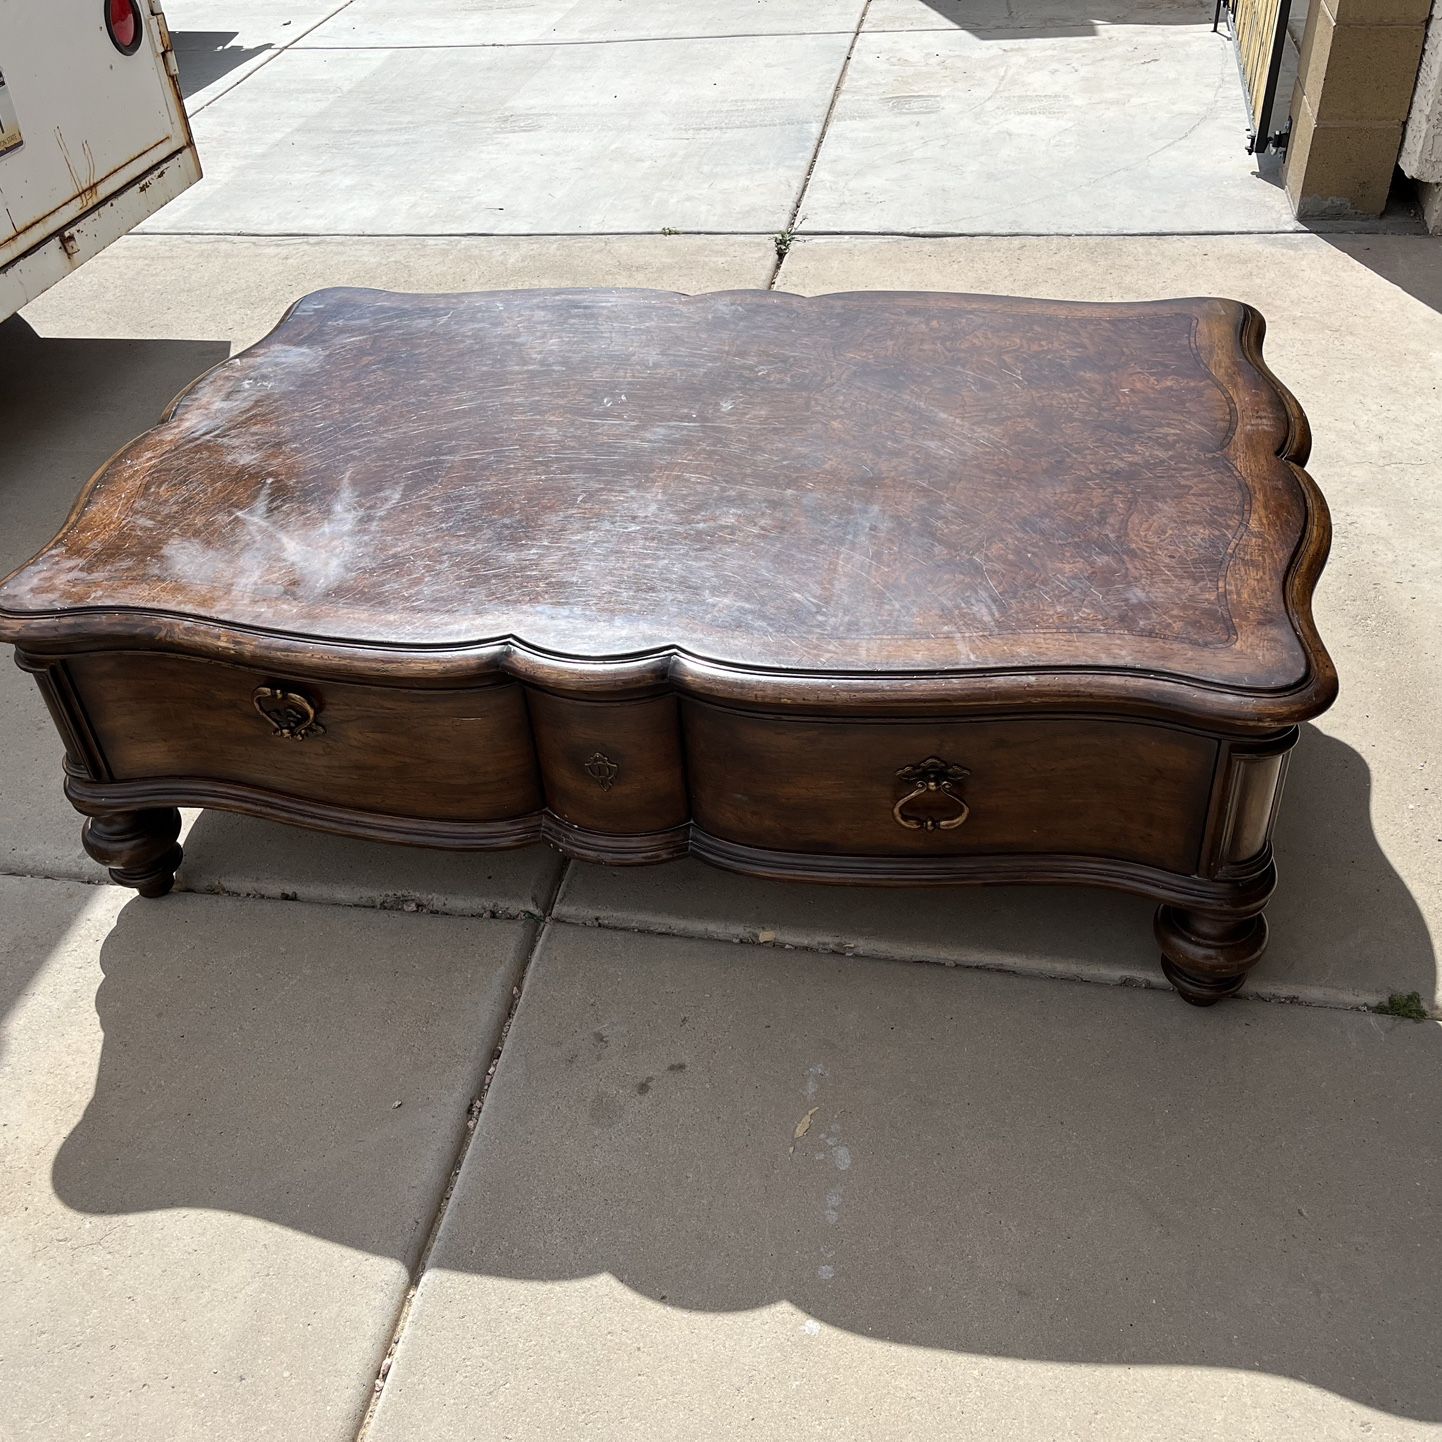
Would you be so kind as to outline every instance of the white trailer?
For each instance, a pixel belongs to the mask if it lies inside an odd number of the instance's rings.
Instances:
[[[159,0],[0,0],[0,319],[4,319],[199,179],[200,169],[179,87],[176,63]]]

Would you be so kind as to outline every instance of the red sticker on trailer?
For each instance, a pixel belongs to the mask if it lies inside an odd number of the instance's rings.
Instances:
[[[0,157],[20,147],[23,141],[13,101],[2,72],[0,72]]]

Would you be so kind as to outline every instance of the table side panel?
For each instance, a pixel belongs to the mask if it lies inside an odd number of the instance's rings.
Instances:
[[[669,694],[617,702],[584,700],[511,683],[447,690],[305,680],[193,658],[108,652],[75,656],[45,669],[85,770],[117,795],[153,782],[186,795],[218,783],[219,803],[257,811],[292,798],[316,810],[288,818],[365,835],[400,826],[395,837],[440,845],[505,845],[545,835],[565,851],[621,862],[684,854],[692,825],[699,841],[753,851],[773,865],[815,857],[819,873],[831,865],[934,868],[952,858],[969,869],[1065,858],[1230,886],[1266,869],[1268,836],[1293,731],[1252,742],[1163,723],[1085,715],[860,719],[759,714]],[[257,687],[300,697],[315,708],[310,735],[288,738],[252,702]],[[955,769],[948,793],[917,791],[917,771],[929,762]],[[531,822],[524,832],[487,833],[497,822]]]
[[[750,875],[846,883],[1085,882],[1145,893],[1163,901],[1155,922],[1165,973],[1187,1000],[1204,1006],[1236,992],[1267,941],[1262,912],[1276,879],[1268,840],[1295,727],[1263,738],[1225,736],[1178,725],[1087,714],[864,719],[747,712],[669,693],[617,701],[578,700],[510,682],[445,690],[294,678],[192,657],[106,652],[59,657],[24,654],[67,742],[66,795],[86,817],[82,844],[116,882],[155,898],[170,890],[181,862],[179,805],[206,805],[372,839],[482,851],[546,839],[569,856],[629,865],[693,855]]]
[[[422,692],[328,681],[317,683],[190,658],[106,653],[70,657],[65,667],[114,782],[183,775],[228,782],[382,815],[456,821],[493,821],[536,813],[543,803],[522,688],[514,682],[466,690]],[[251,700],[258,687],[298,692],[314,705],[320,729],[298,740],[278,735]]]
[[[1219,745],[1206,735],[1168,726],[1080,717],[959,721],[852,721],[771,719],[689,700],[683,706],[695,821],[703,831],[730,841],[781,851],[882,856],[1070,854],[1130,861],[1184,875],[1197,874]],[[954,829],[907,829],[892,810],[914,785],[897,774],[932,758],[967,769],[955,789],[969,813]],[[922,797],[904,814],[947,820],[958,808],[944,798]]]

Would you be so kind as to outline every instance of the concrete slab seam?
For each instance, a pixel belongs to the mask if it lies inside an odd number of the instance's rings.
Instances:
[[[217,880],[197,889],[184,885],[183,868],[173,892],[178,895],[278,902],[301,906],[322,906],[364,910],[392,911],[467,919],[541,921],[549,915],[549,907],[541,913],[528,906],[514,906],[501,903],[470,910],[454,907],[437,907],[418,896],[411,896],[401,892],[388,893],[378,900],[345,900],[302,897],[289,889],[232,888]],[[84,885],[102,888],[116,886],[105,873],[94,867],[78,868],[76,872],[63,874],[37,871],[15,871],[0,865],[0,878],[64,885]],[[558,875],[564,876],[568,860]]]
[[[477,41],[451,44],[433,43],[389,44],[319,44],[303,45],[293,42],[285,48],[296,48],[311,52],[411,51],[434,50],[449,52],[461,50],[543,48],[566,46],[595,46],[718,40],[800,38],[851,33],[843,29],[751,32],[631,36],[547,40]],[[313,33],[314,27],[306,33]]]
[[[299,41],[333,19],[351,4],[354,0],[344,0],[341,4],[282,45],[274,47],[262,60],[235,78],[232,83],[192,109],[187,105],[187,116],[194,116],[228,94],[288,50],[296,47]]]
[[[864,0],[849,46],[841,66],[786,227],[776,237],[776,259],[766,289],[774,290],[799,222],[800,211],[841,94],[857,44],[862,33],[873,0]]]
[[[1154,976],[1119,969],[1114,976],[1067,971],[1065,965],[1028,967],[988,961],[966,961],[919,954],[914,950],[894,950],[877,943],[858,943],[843,947],[798,941],[764,940],[755,935],[725,935],[704,926],[690,928],[651,921],[608,921],[599,917],[586,921],[550,917],[559,926],[688,940],[725,941],[768,949],[795,951],[805,955],[837,955],[868,960],[931,966],[1080,984],[1168,992],[1172,989],[1159,972]],[[1253,985],[1246,987],[1230,1000],[1365,1013],[1372,1010],[1374,1004],[1354,997],[1344,997],[1321,987],[1265,988]],[[1387,998],[1379,991],[1377,1004]]]
[[[1063,39],[1076,38],[1076,22],[1057,21],[1053,22],[1040,21],[1034,24],[1005,26],[974,26],[951,24],[900,26],[893,25],[873,26],[866,31],[867,36],[886,35],[907,36],[933,34],[956,34],[959,28],[977,39],[998,40],[1053,37]],[[1128,22],[1092,19],[1087,22],[1099,30],[1133,28]],[[1199,20],[1178,25],[1177,29],[1183,29],[1194,23],[1198,29],[1210,30],[1210,21],[1204,17]]]
[[[1018,967],[996,962],[951,960],[869,943],[840,947],[822,943],[771,941],[752,935],[723,935],[703,923],[689,928],[645,918],[611,921],[597,917],[587,921],[556,917],[553,911],[573,862],[565,858],[541,913],[526,907],[495,906],[475,911],[440,908],[398,895],[383,902],[304,899],[284,891],[229,890],[217,884],[195,892],[177,886],[176,895],[281,902],[297,906],[394,911],[460,919],[523,921],[676,939],[729,941],[814,955],[844,955],[870,960],[928,965],[1097,985],[1170,990],[1162,978],[1124,972],[1113,977],[1079,974],[1059,963],[1056,967]],[[1234,999],[1366,1013],[1375,1004],[1357,997],[1340,995],[1323,987],[1272,988],[1248,986]],[[103,888],[114,886],[105,876],[62,876],[0,870],[0,878],[63,886],[82,884]],[[1376,1004],[1387,999],[1378,991]]]
[[[1427,232],[1419,217],[1392,217],[1384,216],[1331,222],[1323,220],[1310,220],[1289,228],[1239,230],[1235,229],[1185,229],[1105,231],[1075,230],[1060,231],[903,229],[836,229],[814,228],[798,230],[798,239],[872,239],[967,240],[971,239],[1042,240],[1096,239],[1115,240],[1138,238],[1185,239],[1234,237],[1240,239],[1314,234],[1426,236]],[[565,234],[597,234],[584,232],[569,232]]]
[[[1393,220],[1310,221],[1292,228],[1240,230],[1231,229],[1205,230],[1054,231],[988,230],[959,231],[914,229],[842,230],[797,227],[796,239],[954,240],[987,239],[1059,241],[1073,239],[1117,240],[1139,238],[1178,239],[1230,238],[1251,239],[1282,236],[1329,235],[1424,237],[1428,234],[1420,219],[1412,217]],[[650,238],[659,234],[656,230],[492,231],[470,230],[409,232],[194,230],[155,228],[133,233],[128,239],[252,240],[261,242],[344,240],[391,242],[395,241],[496,240],[522,242],[538,240],[594,240]],[[754,239],[768,236],[766,231],[684,228],[673,231],[679,237]]]
[[[424,1243],[403,1296],[355,1436],[355,1442],[364,1442],[373,1424],[396,1353],[405,1330],[420,1283],[426,1271],[469,1150],[476,1134],[483,1107],[522,999],[527,975],[553,923],[550,913],[560,892],[561,883],[570,864],[568,859],[559,872],[513,988],[511,1002],[502,1024],[486,1071],[474,1097],[468,1106],[464,1130]]]

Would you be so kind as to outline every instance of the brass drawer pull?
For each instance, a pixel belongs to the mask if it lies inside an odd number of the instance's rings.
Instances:
[[[298,740],[324,734],[325,728],[317,719],[319,704],[300,692],[262,685],[252,693],[252,702],[256,709],[273,727],[272,735]]]
[[[892,816],[904,828],[914,830],[952,830],[963,824],[969,816],[970,808],[955,792],[954,787],[970,775],[969,769],[930,756],[924,761],[901,768],[896,772],[897,779],[913,787],[893,807]],[[945,798],[956,808],[954,814],[940,818],[928,815],[908,816],[906,807],[929,792]]]

